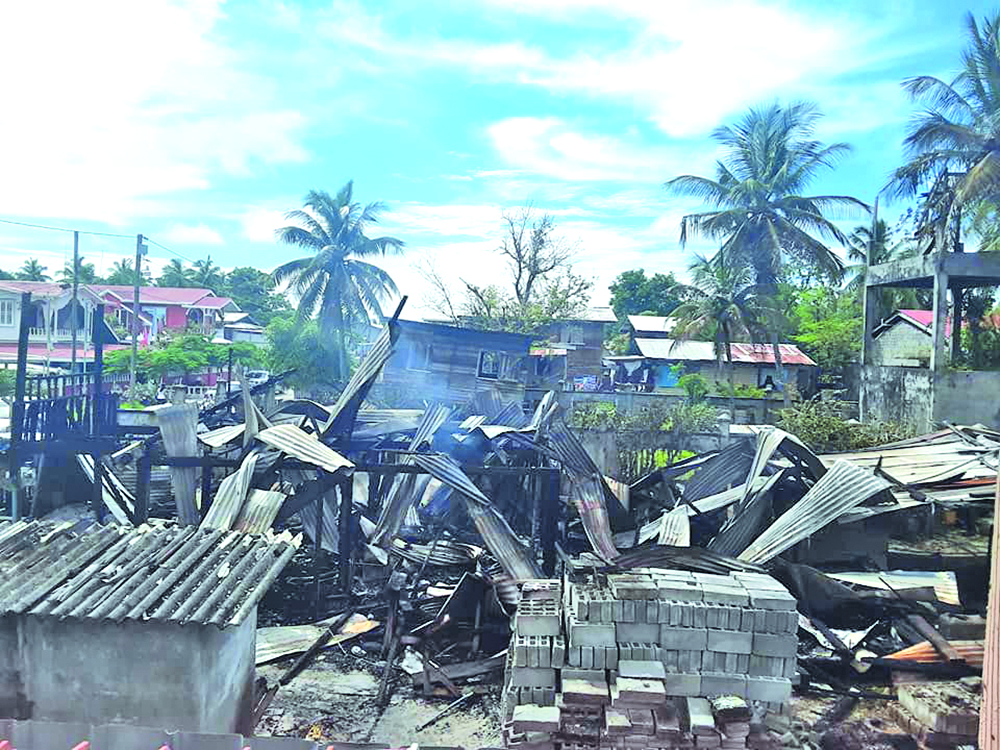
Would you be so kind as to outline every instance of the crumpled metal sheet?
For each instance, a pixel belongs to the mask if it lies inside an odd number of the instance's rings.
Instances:
[[[203,528],[231,529],[241,512],[249,490],[258,458],[258,451],[251,451],[244,459],[239,468],[232,474],[223,479],[201,524]]]
[[[524,413],[520,403],[512,401],[500,410],[492,419],[492,423],[496,425],[502,425],[512,427],[518,429],[522,429],[529,426],[529,421]]]
[[[172,457],[189,457],[198,455],[197,434],[198,408],[195,403],[170,405],[157,411],[157,420],[161,433],[166,454]],[[195,467],[170,467],[171,480],[178,520],[183,524],[198,525],[200,518],[195,499],[199,469]]]
[[[282,505],[286,499],[286,495],[280,492],[260,489],[251,489],[249,494],[233,526],[234,529],[248,533],[261,534],[271,528]]]
[[[569,479],[571,497],[582,522],[586,535],[594,551],[606,562],[610,562],[617,558],[619,553],[614,543],[603,495],[598,479],[582,478],[571,473]]]
[[[135,500],[133,495],[110,467],[104,464],[102,474],[102,493],[104,504],[115,521],[122,525],[132,525],[128,515],[134,514],[134,504]],[[94,459],[92,455],[79,453],[75,455],[78,463],[84,473],[93,485],[94,479]],[[120,497],[125,507],[119,501]]]
[[[677,547],[690,547],[690,519],[686,509],[682,505],[664,514],[661,519],[661,524],[656,544]]]
[[[355,464],[328,446],[320,442],[315,435],[306,432],[292,424],[280,424],[260,431],[256,436],[258,440],[280,451],[332,473],[340,471],[351,472]]]
[[[343,437],[351,435],[358,412],[364,400],[382,369],[393,353],[395,343],[399,336],[399,329],[394,320],[389,320],[365,357],[356,369],[346,387],[336,402],[330,409],[331,416],[323,427],[322,436],[324,440],[336,437]]]
[[[516,580],[524,580],[541,577],[541,572],[527,550],[520,542],[508,523],[483,493],[450,457],[442,454],[420,454],[412,457],[415,463],[444,484],[450,487],[464,498],[467,512],[482,537],[488,549],[500,563],[508,575]]]
[[[197,435],[198,440],[213,449],[217,449],[242,437],[246,428],[246,423],[223,426]]]
[[[752,444],[747,440],[738,440],[729,444],[719,453],[699,467],[692,466],[696,471],[684,485],[683,490],[685,501],[694,502],[744,484],[753,461],[754,451]],[[697,457],[688,460],[693,463]],[[681,462],[682,467],[689,462]]]
[[[737,557],[741,560],[758,563],[765,563],[838,518],[843,513],[892,486],[889,482],[845,461],[837,461],[800,500],[777,519]]]
[[[755,483],[748,483],[751,487],[750,500],[736,512],[709,543],[707,548],[718,553],[733,556],[743,551],[760,532],[771,512],[771,491],[784,474],[782,470],[766,478],[758,477],[759,489],[753,490]]]
[[[744,493],[738,504],[741,510],[750,500],[752,492],[752,481],[762,475],[768,463],[779,449],[799,459],[811,473],[813,478],[818,480],[826,472],[826,468],[822,461],[805,446],[796,436],[774,427],[766,427],[758,433],[756,450],[744,488]]]

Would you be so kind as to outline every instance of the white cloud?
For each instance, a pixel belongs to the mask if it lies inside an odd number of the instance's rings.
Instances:
[[[238,216],[242,229],[242,237],[255,242],[274,244],[276,230],[288,224],[284,211],[261,207],[256,207]]]
[[[5,99],[18,115],[0,118],[0,159],[6,177],[0,185],[0,202],[8,213],[123,222],[137,215],[151,215],[163,211],[162,198],[175,192],[208,189],[219,174],[246,174],[253,165],[302,161],[307,156],[299,140],[305,121],[299,113],[275,106],[275,88],[269,79],[246,71],[245,61],[216,37],[215,28],[223,17],[219,0],[115,0],[94,4],[60,0],[53,3],[16,3],[5,8],[4,23],[7,29],[46,29],[43,48],[31,33],[9,34],[0,51],[0,68],[19,73],[5,77]]]
[[[204,224],[191,225],[181,224],[175,224],[163,234],[164,242],[181,245],[221,245],[225,242],[219,232]]]

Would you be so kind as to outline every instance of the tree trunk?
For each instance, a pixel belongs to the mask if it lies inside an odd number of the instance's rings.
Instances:
[[[346,351],[346,339],[344,327],[345,323],[343,313],[342,302],[338,294],[333,302],[331,314],[335,331],[337,338],[337,352],[336,359],[338,372],[337,373],[337,381],[346,383],[348,374]]]

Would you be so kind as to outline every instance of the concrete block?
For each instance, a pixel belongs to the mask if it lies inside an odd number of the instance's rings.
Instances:
[[[758,655],[780,657],[795,657],[797,652],[797,640],[793,636],[764,633],[753,633],[752,653]]]
[[[658,600],[657,618],[657,622],[661,624],[669,624],[671,615],[672,603],[666,600]]]
[[[619,662],[623,659],[629,659],[633,658],[632,653],[632,644],[624,642],[620,642],[617,644],[618,650],[618,654]]]
[[[561,624],[562,611],[559,603],[546,600],[521,600],[515,616],[515,628],[519,635],[532,636],[556,636],[561,632]]]
[[[947,614],[941,617],[937,624],[937,628],[944,638],[955,640],[984,640],[986,631],[986,620],[982,616],[958,614],[953,615]]]
[[[566,649],[566,663],[575,667],[582,667],[582,651],[580,646],[571,646]]]
[[[618,674],[622,677],[629,678],[661,680],[665,678],[665,671],[663,663],[659,661],[643,661],[630,659],[620,661],[618,667]]]
[[[622,701],[648,704],[663,703],[666,698],[663,680],[639,679],[623,677],[618,677],[614,684]]]
[[[678,672],[698,672],[701,668],[701,662],[703,651],[686,649],[682,649],[678,651]]]
[[[746,681],[747,688],[746,699],[751,700],[764,701],[778,703],[784,703],[790,699],[792,691],[792,685],[788,679],[763,677],[748,677]]]
[[[604,722],[605,732],[611,736],[619,736],[630,735],[632,732],[632,725],[626,710],[620,710],[610,707],[605,709],[604,714]]]
[[[601,646],[614,644],[616,640],[616,627],[614,623],[581,622],[571,617],[568,622],[568,641],[570,646]]]
[[[560,708],[553,706],[542,706],[534,704],[518,705],[514,709],[512,723],[515,732],[537,731],[542,732],[558,732],[560,725]]]
[[[783,611],[791,611],[796,609],[797,605],[797,600],[786,590],[755,589],[750,592],[749,597],[750,603],[752,607],[761,609]]]
[[[724,671],[724,663],[725,655],[717,652],[707,651],[700,652],[701,656],[701,665],[699,671],[708,672],[720,672]]]
[[[754,622],[752,630],[755,632],[767,632],[767,616],[768,612],[765,610],[755,609],[750,610],[754,613]]]
[[[747,682],[747,675],[738,675],[719,673],[711,673],[703,672],[701,676],[702,680],[702,695],[709,697],[724,695],[735,695],[746,698]]]
[[[54,722],[29,720],[16,722],[13,726],[12,737],[7,738],[15,748],[36,748],[45,750],[59,748],[73,748],[83,742],[93,742],[94,738],[92,734],[93,729],[90,724],[75,722]],[[238,746],[234,750],[241,750]]]
[[[702,587],[703,601],[707,603],[712,603],[729,605],[739,607],[747,607],[750,600],[746,590],[741,587],[703,584]]]
[[[633,600],[627,600],[622,602],[622,613],[621,622],[632,623],[637,621],[636,614],[636,602]]]
[[[561,670],[560,675],[563,680],[584,680],[597,683],[607,680],[607,673],[603,670],[586,669],[567,667]]]
[[[707,627],[707,608],[705,604],[701,602],[693,602],[689,604],[692,615],[692,627],[699,628]]]
[[[613,646],[609,646],[605,647],[605,665],[607,669],[617,669],[619,662],[619,653],[617,645]]]
[[[660,625],[658,641],[661,646],[667,649],[686,650],[704,650],[707,645],[707,630],[698,628],[678,628]]]
[[[596,681],[566,679],[562,680],[562,692],[563,700],[567,703],[572,703],[590,705],[604,705],[610,701],[610,697],[607,683],[602,681]]]
[[[712,735],[717,733],[714,719],[709,701],[701,697],[688,697],[685,702],[685,716],[686,720],[684,726],[685,730],[699,736]]]
[[[511,671],[511,684],[518,687],[548,687],[556,684],[556,670],[548,668],[514,667]]]
[[[788,658],[780,660],[782,663],[781,676],[790,679],[795,678],[797,674],[797,659],[793,658]]]
[[[593,669],[598,670],[602,670],[606,669],[605,660],[606,647],[598,646],[593,648]]]
[[[782,634],[788,634],[793,635],[797,634],[799,625],[799,613],[795,610],[782,612],[779,618],[777,633]]]
[[[612,614],[611,616],[612,620],[616,622],[622,620],[623,612],[623,601],[619,599],[612,599],[611,603],[612,607]]]
[[[697,696],[701,694],[702,688],[701,675],[697,673],[668,673],[663,681],[665,693],[670,696],[681,697]]]
[[[169,733],[161,729],[138,727],[121,724],[108,724],[93,728],[91,738],[92,746],[104,750],[135,750],[135,748],[158,748],[171,743],[171,737]],[[313,750],[311,742],[297,747]],[[255,749],[259,746],[251,741],[250,747]],[[289,744],[284,747],[291,749],[297,746]]]
[[[748,632],[729,630],[720,630],[708,629],[707,634],[707,649],[711,651],[751,654],[754,634]]]
[[[635,642],[644,643],[657,642],[659,639],[661,626],[655,622],[649,623],[643,622],[625,623],[621,622],[616,624],[616,634],[615,639],[619,642]]]
[[[727,607],[728,620],[727,629],[737,631],[741,630],[743,609],[738,607]]]
[[[558,669],[565,665],[566,647],[564,637],[561,635],[552,637],[551,667]]]
[[[756,618],[756,613],[760,610],[748,609],[742,609],[740,625],[738,629],[745,632],[751,632],[755,630],[754,626]]]
[[[746,654],[736,654],[737,659],[736,662],[737,666],[735,671],[739,673],[745,674],[748,672],[750,655]]]
[[[675,649],[665,649],[662,650],[662,662],[667,670],[678,671],[678,656],[680,652]]]
[[[648,709],[637,709],[629,708],[628,715],[633,728],[633,734],[637,735],[650,736],[654,735],[655,731],[655,725],[652,710]]]
[[[750,654],[749,659],[748,673],[750,676],[771,677],[780,677],[784,676],[784,659],[780,658]]]
[[[594,660],[593,658],[594,646],[581,646],[581,659],[580,666],[585,669],[593,669]]]
[[[561,581],[557,579],[529,579],[524,581],[521,591],[522,599],[542,599],[556,602],[560,601],[562,593]]]
[[[614,602],[608,598],[602,598],[600,601],[600,611],[599,620],[603,623],[612,623],[615,621],[614,614]]]
[[[676,580],[668,578],[666,579],[657,579],[656,582],[658,590],[658,598],[673,601],[703,601],[702,587],[695,581]]]
[[[244,747],[241,735],[199,733],[193,732],[178,732],[173,735],[173,739],[169,746],[174,750],[240,750]],[[40,747],[53,748],[58,745],[43,745]]]
[[[514,666],[528,666],[528,658],[527,653],[528,639],[526,636],[516,635],[513,640],[514,656]]]
[[[637,606],[641,607],[644,603],[645,607],[645,614],[643,621],[647,623],[655,624],[659,624],[659,608],[660,604],[659,600],[654,598],[638,604]]]

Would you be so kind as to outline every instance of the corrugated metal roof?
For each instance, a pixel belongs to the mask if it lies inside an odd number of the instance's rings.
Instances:
[[[421,544],[396,538],[392,540],[391,550],[395,553],[408,560],[422,564],[426,561],[434,565],[465,565],[477,559],[482,555],[483,548],[446,539],[438,539],[429,544]]]
[[[173,457],[187,457],[199,455],[197,441],[198,406],[193,403],[172,405],[157,411],[157,420],[167,455]],[[199,523],[200,517],[195,500],[199,469],[192,467],[170,467],[172,489],[177,511],[177,516],[181,523],[195,525]]]
[[[604,494],[597,479],[584,476],[575,476],[571,474],[569,480],[571,498],[581,519],[587,537],[595,553],[608,563],[619,555],[612,536],[610,523],[604,499]]]
[[[320,442],[315,435],[306,432],[292,424],[279,424],[261,431],[257,435],[257,439],[274,448],[301,460],[319,467],[331,473],[353,470],[354,464],[328,446]]]
[[[754,482],[750,482],[751,491],[749,495],[749,501],[742,505],[733,516],[720,530],[707,546],[712,551],[731,556],[739,555],[759,533],[772,512],[770,493],[773,487],[781,479],[783,471],[780,471],[766,478],[756,478]]]
[[[206,432],[198,434],[198,440],[212,448],[217,449],[241,437],[245,431],[246,425],[243,423],[234,425],[228,425]]]
[[[258,458],[258,450],[253,450],[245,457],[240,466],[234,473],[225,477],[222,481],[201,524],[205,528],[214,528],[227,530],[232,528],[242,509],[251,483]]]
[[[108,466],[103,465],[102,476],[102,494],[104,503],[112,517],[121,525],[130,525],[130,515],[134,514],[134,497],[131,492]],[[94,478],[94,459],[91,454],[76,454],[77,462],[93,486]]]
[[[678,547],[690,547],[690,520],[687,508],[682,506],[674,509],[664,514],[661,518],[657,544]]]
[[[650,333],[670,333],[676,326],[678,318],[666,316],[636,315],[627,316],[629,323],[637,333],[649,332]]]
[[[172,524],[143,525],[132,530],[120,527],[34,521],[0,524],[0,613],[120,622],[124,620],[208,624],[224,627],[241,623],[294,554],[300,539],[289,534],[260,536]]]
[[[644,338],[636,337],[635,344],[641,354],[650,359],[680,361],[718,362],[713,342],[659,338]],[[769,344],[731,343],[731,352],[733,363],[740,364],[774,365],[773,347]],[[783,364],[816,366],[815,362],[793,344],[779,344]]]
[[[900,591],[908,589],[929,587],[934,589],[937,599],[942,602],[956,606],[961,606],[956,575],[953,571],[882,571],[878,572],[851,572],[827,573],[831,577],[846,582],[884,590]]]
[[[766,562],[828,524],[845,512],[880,492],[891,488],[890,483],[844,461],[837,461],[829,471],[794,505],[777,519],[745,550],[739,555],[739,559],[757,563]]]
[[[687,502],[694,502],[715,495],[735,487],[741,487],[745,482],[755,455],[753,447],[747,440],[739,440],[728,445],[718,454],[696,469],[694,475],[684,484],[684,497]],[[735,497],[742,497],[742,492]]]
[[[286,495],[280,492],[260,489],[252,489],[236,521],[233,525],[233,529],[253,534],[262,534],[271,528],[282,505],[286,499]]]

